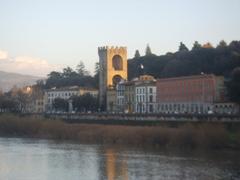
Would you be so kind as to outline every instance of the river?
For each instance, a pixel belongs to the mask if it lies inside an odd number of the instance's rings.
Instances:
[[[183,152],[158,150],[125,148],[97,145],[89,145],[66,142],[57,142],[49,140],[22,139],[20,138],[0,138],[0,179],[3,180],[116,180],[192,180],[234,180],[240,179],[240,153],[236,151],[215,151],[205,152],[187,151]]]

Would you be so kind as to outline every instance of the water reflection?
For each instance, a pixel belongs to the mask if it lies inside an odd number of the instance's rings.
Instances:
[[[190,180],[194,179],[198,180],[219,179],[240,179],[240,156],[239,152],[219,152],[209,153],[189,152],[185,153],[175,152],[154,151],[150,150],[144,151],[137,149],[122,149],[96,145],[86,145],[63,142],[58,143],[51,141],[27,139],[14,139],[0,138],[0,179],[13,180],[67,180],[65,179],[77,180],[81,179],[86,180],[127,180],[134,179],[143,180],[147,179],[166,180],[170,179],[177,180]]]
[[[125,158],[120,158],[116,157],[118,156],[115,150],[110,148],[111,149],[106,149],[106,171],[107,179],[110,180],[114,180],[120,177],[123,180],[128,180],[128,171],[127,162]]]

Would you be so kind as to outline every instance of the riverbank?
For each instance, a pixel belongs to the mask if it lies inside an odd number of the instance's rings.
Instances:
[[[69,124],[59,120],[46,119],[40,116],[28,116],[22,117],[14,115],[4,114],[0,116],[0,136],[9,137],[23,137],[38,138],[60,140],[71,140],[83,143],[111,144],[118,145],[144,146],[178,148],[199,148],[206,149],[210,148],[214,149],[225,148],[240,148],[240,130],[236,128],[233,132],[227,128],[221,123],[214,124],[210,123],[195,124],[186,124],[177,127],[159,126],[134,126],[112,125],[77,124]]]

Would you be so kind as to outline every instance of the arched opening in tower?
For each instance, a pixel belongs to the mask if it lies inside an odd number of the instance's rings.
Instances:
[[[112,65],[115,71],[116,70],[123,70],[123,61],[121,56],[119,55],[115,55],[114,57],[113,55],[112,61]]]
[[[112,80],[113,86],[117,86],[115,85],[117,84],[121,81],[122,77],[120,75],[117,75],[113,76]]]

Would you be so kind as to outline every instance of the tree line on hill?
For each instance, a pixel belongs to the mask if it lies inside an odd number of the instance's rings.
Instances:
[[[209,43],[202,45],[196,41],[190,51],[186,45],[181,42],[178,51],[174,53],[169,52],[164,55],[157,56],[151,52],[149,45],[147,47],[144,56],[140,56],[139,50],[136,50],[134,58],[128,60],[128,76],[129,80],[140,75],[144,74],[148,74],[158,78],[176,77],[203,74],[210,74],[221,75],[225,77],[226,81],[226,85],[228,94],[231,100],[240,103],[240,41],[232,41],[228,46],[225,41],[221,41],[215,48]]]
[[[63,68],[62,72],[53,71],[49,73],[45,84],[42,83],[43,82],[38,82],[41,83],[43,85],[43,88],[48,89],[55,87],[57,88],[70,86],[74,86],[87,87],[96,88],[98,87],[98,83],[99,65],[97,62],[95,65],[95,72],[93,76],[91,76],[89,72],[85,69],[85,66],[83,62],[81,61],[80,61],[75,70],[70,67]]]
[[[181,41],[178,51],[174,53],[169,52],[164,55],[158,56],[152,53],[149,46],[147,46],[145,56],[140,56],[139,50],[136,50],[135,57],[128,60],[128,75],[129,79],[136,77],[143,73],[148,74],[152,75],[156,78],[161,78],[194,75],[203,73],[208,74],[212,73],[216,75],[222,75],[229,78],[233,69],[240,66],[240,41],[232,41],[228,46],[225,41],[221,41],[218,46],[214,48],[210,43],[203,45],[200,44],[196,41],[193,45],[192,49],[190,51]],[[144,67],[144,72],[140,69],[142,64]]]

